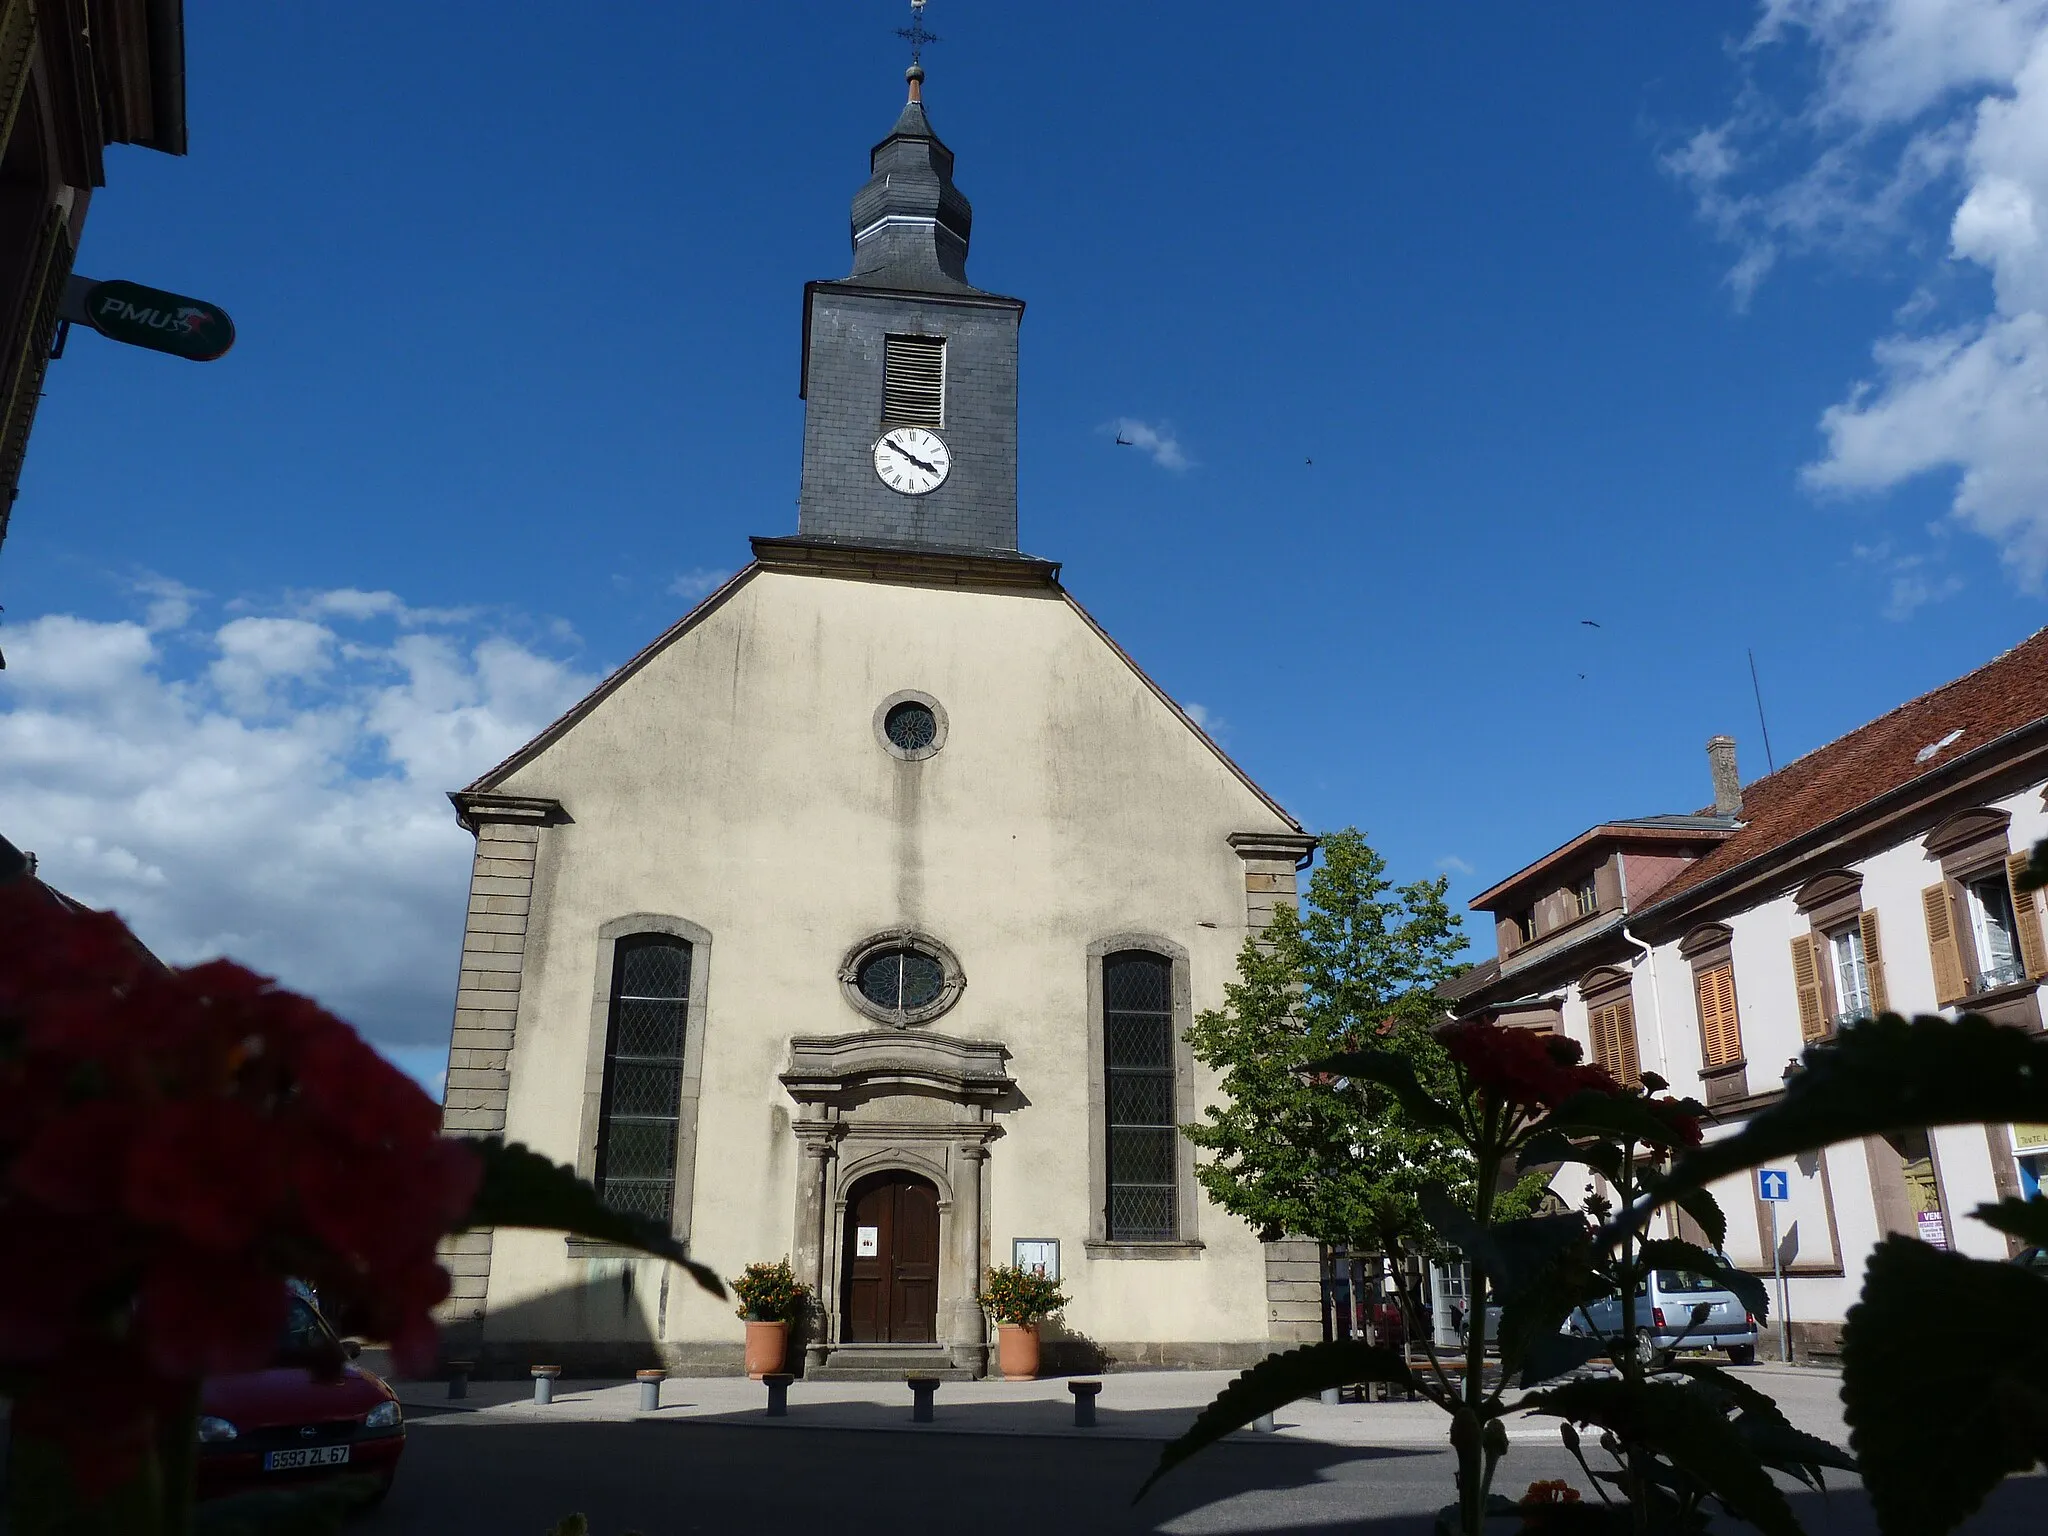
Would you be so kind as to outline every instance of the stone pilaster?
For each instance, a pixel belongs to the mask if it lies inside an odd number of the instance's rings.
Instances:
[[[451,1040],[443,1118],[444,1129],[453,1134],[476,1136],[503,1134],[536,861],[543,828],[560,818],[561,806],[552,800],[464,793],[453,796],[460,821],[477,836]],[[492,1244],[491,1229],[478,1229],[449,1238],[442,1246],[441,1261],[451,1272],[452,1290],[438,1313],[455,1331],[448,1344],[451,1352],[474,1351],[487,1304]]]
[[[829,1121],[798,1121],[795,1127],[802,1158],[798,1178],[796,1222],[792,1247],[792,1266],[799,1280],[812,1288],[804,1325],[804,1352],[807,1371],[823,1364],[833,1342],[829,1319],[824,1307],[826,1258],[831,1248],[824,1226],[828,1218],[827,1186],[834,1147]]]
[[[1274,1343],[1288,1346],[1322,1341],[1322,1321],[1321,1260],[1318,1246],[1313,1240],[1295,1237],[1264,1244],[1269,1337]]]
[[[986,1373],[988,1325],[978,1299],[983,1270],[982,1228],[983,1186],[989,1147],[979,1139],[955,1146],[955,1192],[952,1221],[961,1291],[955,1298],[948,1333],[949,1352],[954,1366],[970,1370],[978,1377]]]
[[[1296,906],[1298,901],[1297,867],[1314,851],[1317,839],[1305,833],[1235,833],[1227,839],[1244,864],[1247,931],[1255,936],[1263,933],[1279,905]]]

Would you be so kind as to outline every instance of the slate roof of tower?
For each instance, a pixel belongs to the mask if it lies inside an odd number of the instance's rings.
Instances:
[[[936,134],[916,93],[911,95],[890,132],[871,152],[871,178],[854,197],[850,216],[855,258],[847,282],[890,289],[967,294],[982,292],[967,282],[965,266],[971,232],[972,206],[951,180],[955,157]],[[914,65],[910,77],[915,88],[924,76]]]

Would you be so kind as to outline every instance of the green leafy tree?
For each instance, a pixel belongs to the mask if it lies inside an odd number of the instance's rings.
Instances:
[[[1451,1065],[1430,1032],[1445,1016],[1433,988],[1460,968],[1456,957],[1468,945],[1441,878],[1395,886],[1382,858],[1355,827],[1325,835],[1302,910],[1281,907],[1263,934],[1246,942],[1223,1010],[1202,1013],[1189,1036],[1196,1058],[1222,1073],[1225,1101],[1182,1130],[1204,1154],[1197,1176],[1213,1200],[1251,1223],[1267,1240],[1294,1233],[1329,1243],[1376,1243],[1387,1233],[1427,1241],[1417,1202],[1425,1185],[1465,1193],[1473,1180],[1470,1156],[1438,1132],[1403,1119],[1382,1089],[1301,1070],[1307,1062],[1369,1045],[1405,1056],[1431,1091],[1449,1092]],[[1540,1176],[1516,1185],[1502,1214],[1522,1215],[1542,1188]]]

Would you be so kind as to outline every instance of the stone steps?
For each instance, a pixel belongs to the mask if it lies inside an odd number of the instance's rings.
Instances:
[[[807,1371],[805,1379],[819,1381],[900,1381],[910,1376],[922,1376],[944,1381],[966,1381],[975,1379],[973,1372],[955,1365],[945,1347],[892,1344],[841,1345],[830,1351],[824,1363]]]

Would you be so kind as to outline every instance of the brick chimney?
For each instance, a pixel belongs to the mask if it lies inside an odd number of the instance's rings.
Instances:
[[[1726,735],[1716,735],[1709,740],[1706,747],[1714,792],[1713,813],[1720,816],[1737,816],[1742,811],[1742,794],[1734,738]]]

